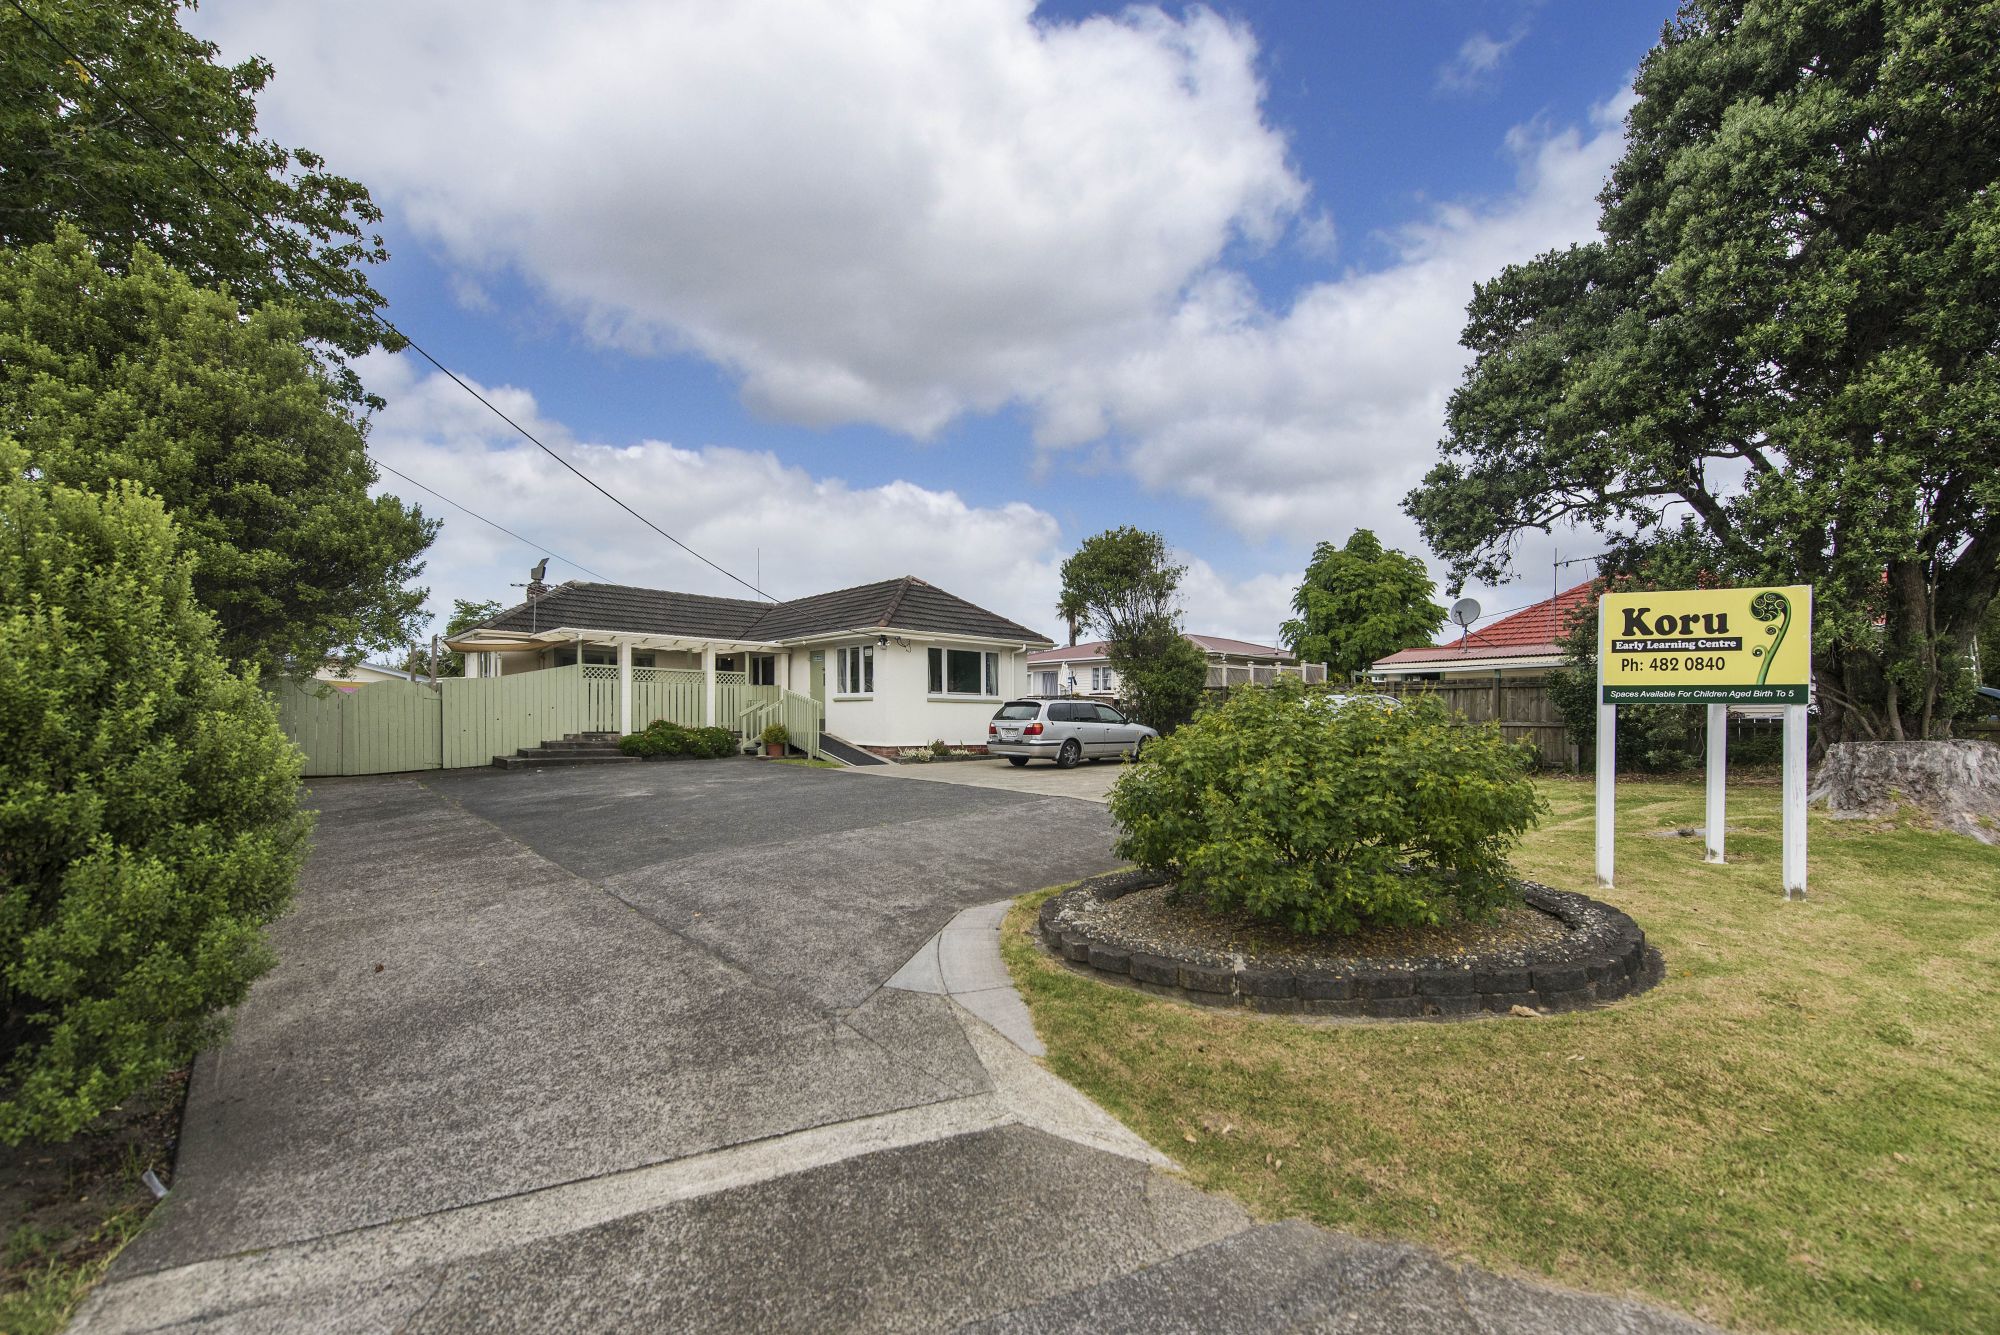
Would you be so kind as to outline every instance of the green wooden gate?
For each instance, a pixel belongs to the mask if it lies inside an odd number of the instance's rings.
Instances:
[[[304,776],[357,775],[436,769],[442,764],[442,693],[428,685],[396,681],[378,683],[343,692],[318,681],[288,681],[277,682],[273,688],[281,728],[305,754]]]

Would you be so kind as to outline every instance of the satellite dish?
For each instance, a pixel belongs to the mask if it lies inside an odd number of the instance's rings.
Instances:
[[[1481,610],[1480,605],[1476,600],[1468,597],[1460,599],[1453,604],[1449,612],[1449,619],[1463,628],[1469,628],[1470,624],[1479,618]]]

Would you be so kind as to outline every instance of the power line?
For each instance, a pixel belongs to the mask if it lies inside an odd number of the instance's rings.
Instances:
[[[694,558],[738,584],[771,601],[771,595],[698,552],[642,514],[569,462],[478,392],[408,334],[386,318],[381,318],[381,325],[531,443],[635,519]],[[7,2],[54,46],[125,106],[126,110],[152,130],[164,144],[188,160],[249,216],[271,241],[279,232],[261,212],[239,196],[226,180],[193,154],[189,148],[154,122],[138,105],[126,98],[76,51],[71,48],[18,0]],[[326,268],[325,263],[308,250],[302,252],[304,261]]]
[[[543,544],[536,543],[477,512],[377,459],[372,461],[377,467],[430,494],[449,505],[530,547],[585,573],[608,583],[613,582],[608,577],[554,552]]]

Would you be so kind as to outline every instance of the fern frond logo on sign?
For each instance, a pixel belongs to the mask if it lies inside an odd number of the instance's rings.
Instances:
[[[1807,704],[1810,689],[1811,587],[1785,587],[1610,593],[1600,603],[1600,660],[1602,672],[1602,704],[1653,701],[1684,703]]]

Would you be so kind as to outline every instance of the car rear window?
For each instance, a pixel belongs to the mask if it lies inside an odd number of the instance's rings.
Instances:
[[[1039,717],[1040,705],[1033,702],[1011,702],[1002,706],[994,717],[999,720],[1029,720]]]

